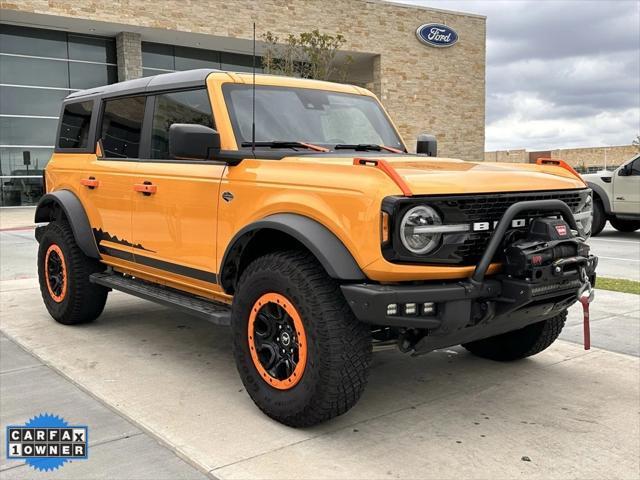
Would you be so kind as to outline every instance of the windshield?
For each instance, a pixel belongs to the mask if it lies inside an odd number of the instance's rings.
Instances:
[[[375,99],[367,96],[339,93],[321,90],[301,88],[266,86],[256,85],[255,116],[256,142],[306,142],[331,148],[338,144],[372,144],[404,149],[400,139],[381,107]],[[226,84],[223,89],[225,99],[238,145],[251,141],[252,111],[252,85],[238,84]]]

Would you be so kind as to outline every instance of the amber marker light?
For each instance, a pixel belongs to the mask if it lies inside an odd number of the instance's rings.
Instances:
[[[389,214],[385,211],[381,212],[381,243],[384,244],[388,242],[389,240]]]

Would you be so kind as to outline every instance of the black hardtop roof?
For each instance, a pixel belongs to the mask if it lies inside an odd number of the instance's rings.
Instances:
[[[205,86],[208,75],[215,72],[221,72],[221,70],[213,69],[197,69],[185,71],[173,72],[135,79],[79,91],[73,93],[66,97],[65,102],[74,101],[82,101],[99,97],[109,97],[127,95],[143,94],[149,92]]]

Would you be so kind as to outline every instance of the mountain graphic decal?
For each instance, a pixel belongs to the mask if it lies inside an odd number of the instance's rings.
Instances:
[[[146,248],[140,244],[134,244],[124,239],[120,239],[116,236],[112,236],[109,232],[106,232],[101,229],[93,229],[94,237],[95,235],[96,243],[99,245],[102,240],[107,241],[121,245],[126,246],[132,247],[138,249],[147,251],[152,253],[156,253],[155,252]]]

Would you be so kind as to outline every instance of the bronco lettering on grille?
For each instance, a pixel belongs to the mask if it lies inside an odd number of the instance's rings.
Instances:
[[[491,230],[495,228],[499,222],[498,220],[491,222],[474,222],[472,225],[472,231],[476,232],[481,231],[487,231]],[[526,219],[514,219],[511,223],[511,228],[521,228],[526,226]]]

